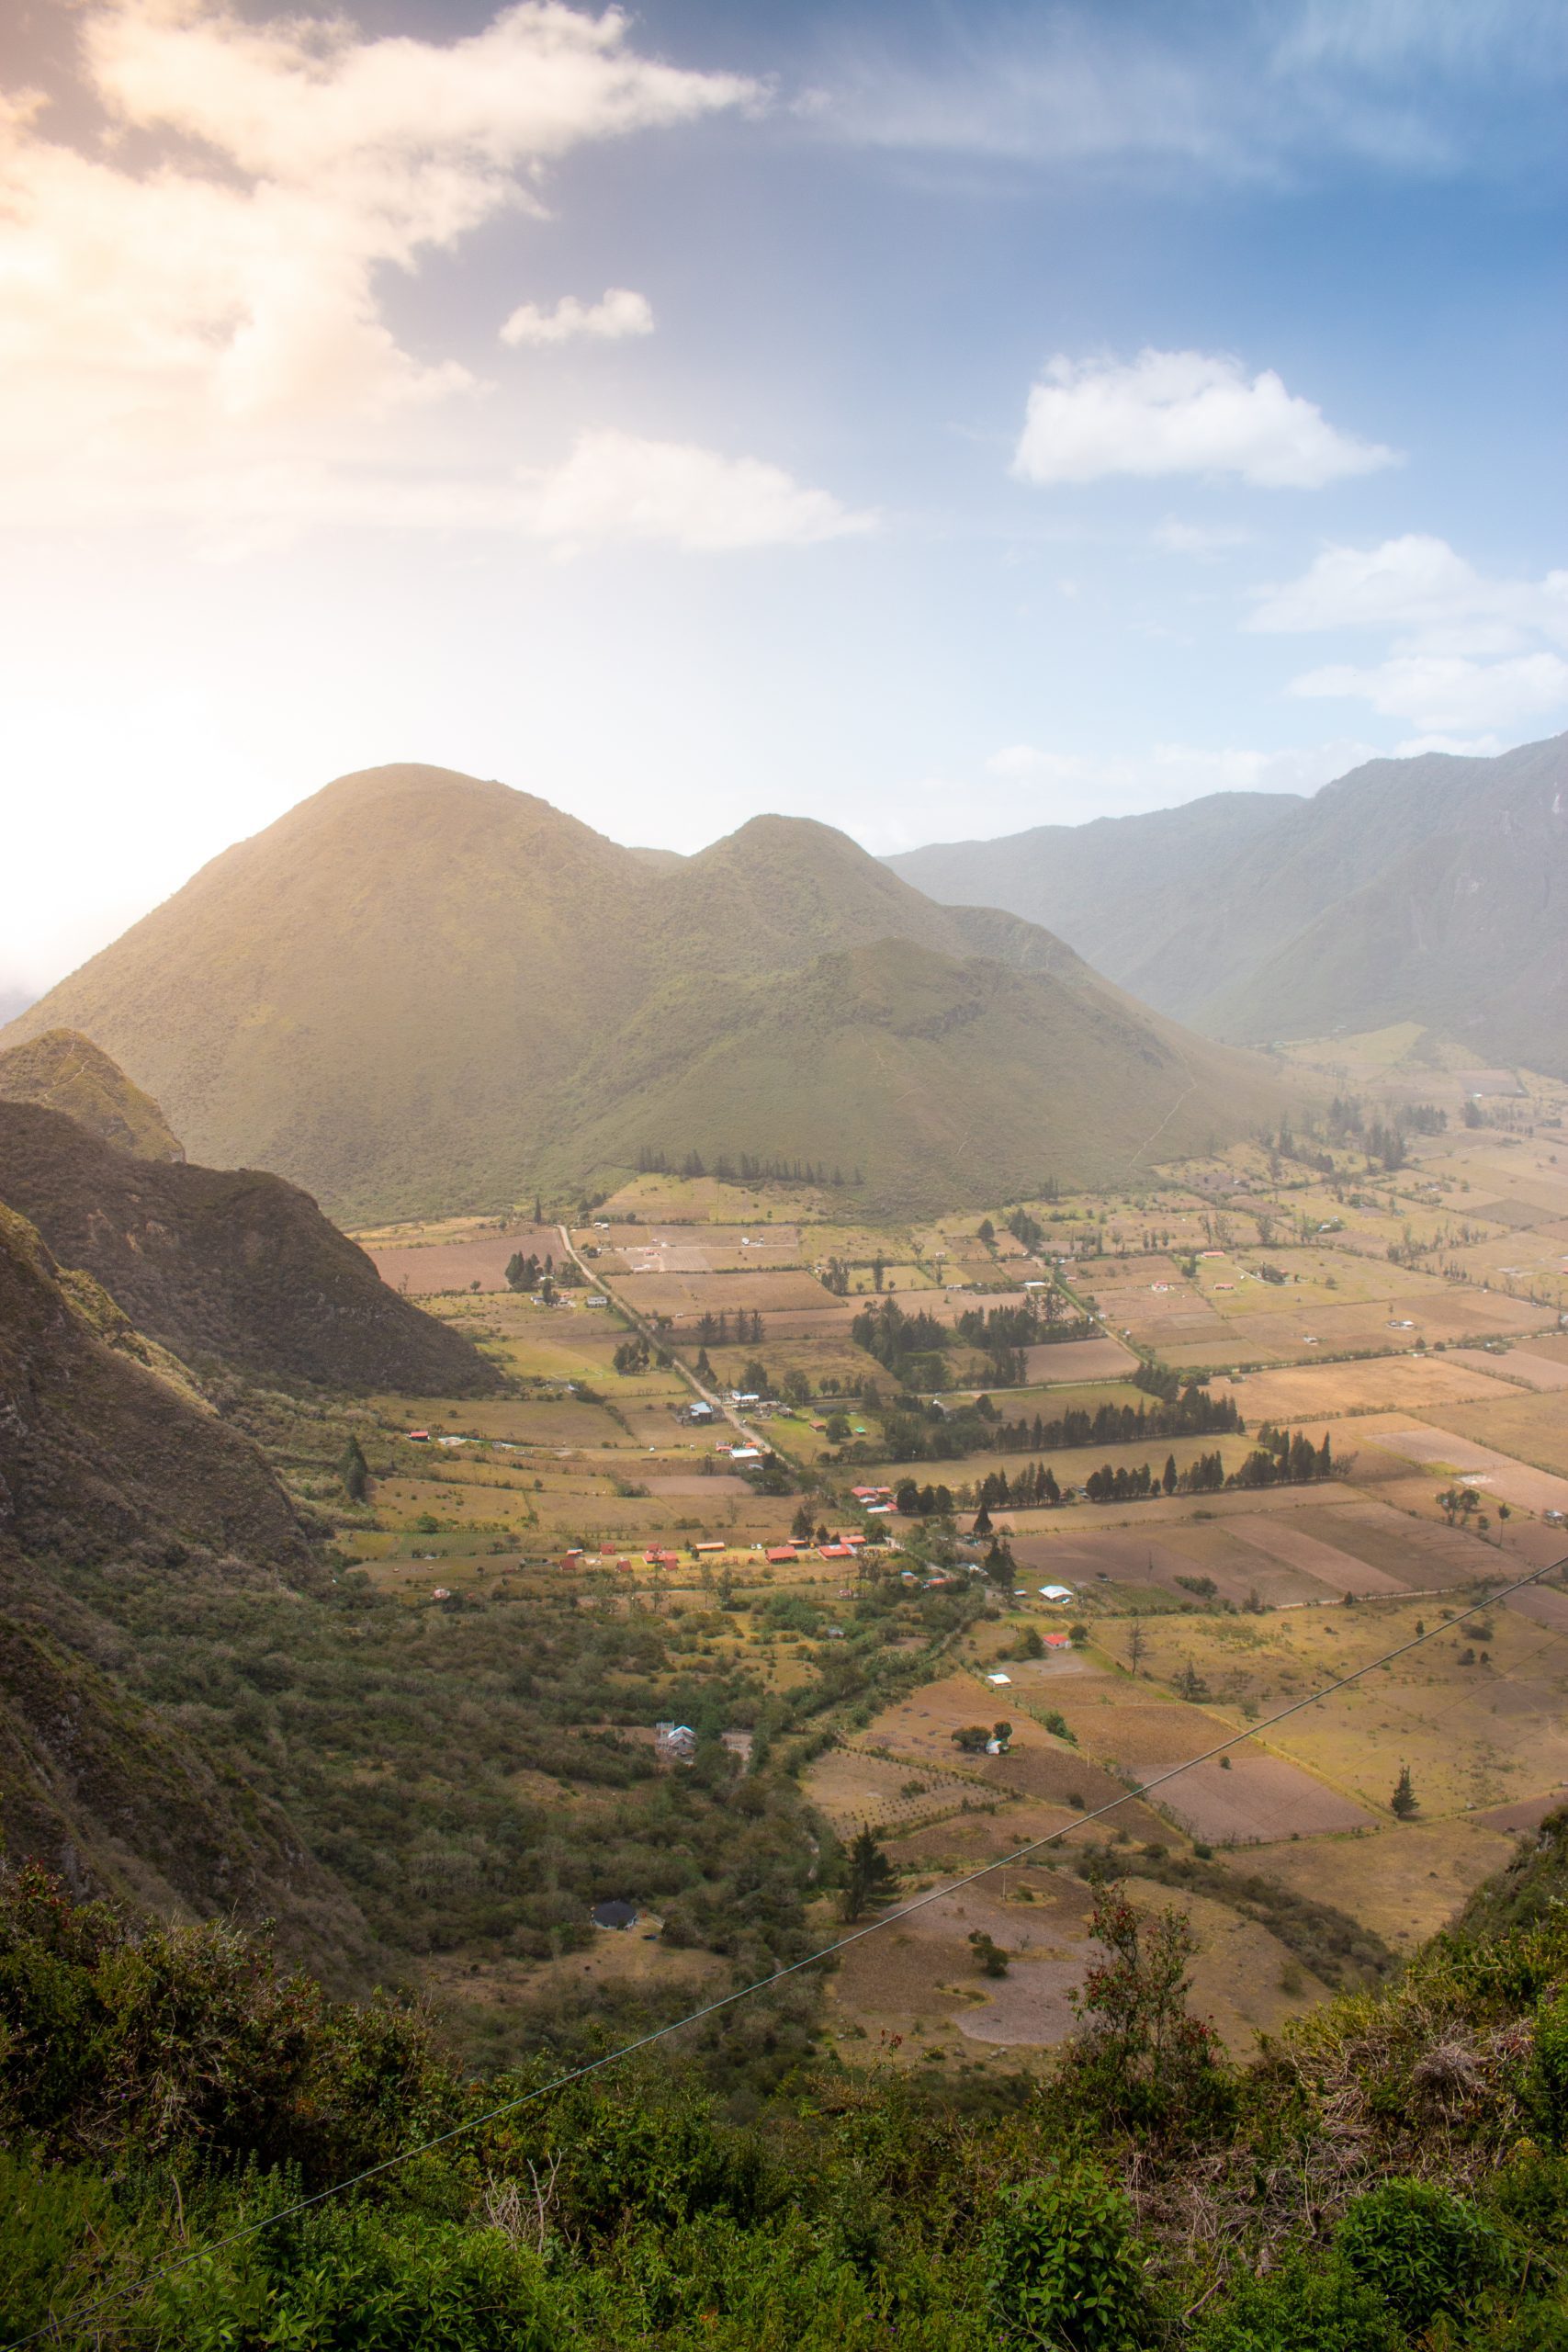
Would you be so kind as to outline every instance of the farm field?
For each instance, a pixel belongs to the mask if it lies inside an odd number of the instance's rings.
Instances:
[[[909,1893],[1047,1838],[1048,1849],[848,1952],[823,1996],[831,2037],[931,2066],[1026,2064],[1069,2030],[1092,1893],[1080,1873],[1105,1854],[1140,1900],[1168,1901],[1172,1860],[1213,1855],[1179,1897],[1200,1935],[1199,1996],[1237,2048],[1320,1996],[1319,1946],[1288,1946],[1256,1887],[1317,1907],[1337,1936],[1398,1952],[1443,1920],[1568,1781],[1568,1592],[1537,1586],[1450,1632],[1448,1617],[1563,1548],[1547,1513],[1568,1506],[1568,1344],[1552,1286],[1568,1246],[1568,1205],[1548,1148],[1487,1127],[1413,1137],[1406,1167],[1293,1173],[1255,1144],[1112,1197],[997,1206],[987,1242],[976,1216],[878,1228],[799,1191],[639,1178],[569,1232],[607,1307],[572,1288],[549,1306],[504,1286],[513,1250],[561,1256],[553,1225],[472,1220],[366,1238],[412,1294],[473,1336],[509,1377],[498,1398],[380,1397],[361,1425],[371,1492],[340,1518],[344,1552],[411,1611],[503,1601],[652,1626],[771,1704],[821,1703],[799,1796],[829,1841],[872,1826]],[[853,1343],[850,1326],[877,1294],[947,1329],[973,1307],[1021,1316],[1065,1273],[1058,1315],[1092,1301],[1098,1336],[991,1358],[965,1343],[926,1353],[914,1379]],[[569,1979],[587,1999],[675,1997],[684,1963],[649,1934],[544,1963],[485,1961],[459,1996],[501,2022]],[[1090,1472],[1219,1461],[1221,1480],[1240,1478],[1268,1424],[1332,1440],[1337,1474],[1325,1480],[1080,1500]],[[1159,1409],[1193,1374],[1244,1429],[1168,1430],[1039,1453],[999,1448],[974,1398],[1008,1422]],[[981,1482],[1047,1460],[1065,1500],[997,1505],[972,1536]],[[1430,1636],[1387,1668],[1256,1735],[1248,1727],[1401,1642]],[[967,1936],[979,1926],[1015,1954],[1004,1979],[981,1977]],[[1235,1747],[1140,1799],[1133,1787],[1233,1737]],[[964,1754],[953,1733],[1010,1724],[1004,1753]],[[1481,1498],[1450,1525],[1438,1497],[1460,1476]],[[1417,1810],[1399,1823],[1389,1800],[1407,1764]],[[868,1510],[873,1491],[913,1486],[910,1509]],[[1453,1080],[1431,1072],[1399,1099],[1427,1102]]]
[[[1568,1407],[1559,1391],[1543,1395],[1485,1399],[1433,1412],[1427,1417],[1437,1426],[1558,1476],[1568,1477]]]

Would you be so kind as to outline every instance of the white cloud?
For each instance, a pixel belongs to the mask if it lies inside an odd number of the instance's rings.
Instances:
[[[1368,548],[1331,545],[1293,582],[1263,590],[1247,625],[1253,631],[1279,634],[1381,633],[1389,640],[1385,658],[1371,664],[1330,663],[1295,679],[1289,691],[1299,696],[1364,700],[1382,714],[1412,722],[1422,748],[1454,748],[1450,738],[1463,737],[1465,748],[1488,730],[1541,718],[1568,701],[1568,666],[1556,649],[1568,646],[1568,571],[1554,571],[1535,582],[1488,577],[1436,536],[1410,534]]]
[[[1539,582],[1489,579],[1439,537],[1411,534],[1366,548],[1337,545],[1325,548],[1297,581],[1263,591],[1247,626],[1263,633],[1310,633],[1348,628],[1398,631],[1404,650],[1483,655],[1523,649],[1536,634],[1568,644],[1568,571],[1551,572]]]
[[[550,346],[579,338],[613,340],[647,335],[655,330],[651,306],[643,294],[625,288],[609,288],[596,304],[585,305],[570,295],[560,300],[550,311],[533,304],[523,304],[512,312],[500,330],[501,340],[510,346]]]
[[[92,0],[80,19],[83,83],[109,125],[97,145],[51,140],[39,101],[0,98],[0,513],[15,524],[93,526],[172,517],[227,553],[278,541],[315,524],[362,524],[408,529],[511,529],[558,544],[657,537],[705,550],[806,541],[866,526],[831,498],[761,462],[615,433],[585,434],[560,462],[521,467],[515,413],[492,415],[476,453],[439,428],[441,404],[481,390],[457,358],[412,349],[391,326],[381,296],[389,269],[409,274],[509,207],[538,212],[541,171],[573,146],[756,103],[758,85],[735,75],[684,71],[638,54],[621,10],[592,15],[552,0],[520,0],[479,32],[444,44],[400,36],[366,40],[344,18],[289,16],[248,22],[221,0]],[[612,288],[599,303],[515,311],[502,334],[515,345],[647,333],[653,321],[644,296]]]
[[[871,529],[874,517],[847,510],[825,492],[801,487],[779,468],[750,458],[728,458],[699,447],[651,440],[612,429],[581,435],[566,462],[540,473],[524,489],[521,514],[528,528],[564,550],[608,540],[665,540],[690,550],[721,552],[776,544],[806,544]]]
[[[1568,662],[1552,653],[1540,652],[1486,663],[1461,656],[1428,653],[1394,654],[1377,665],[1331,664],[1296,678],[1289,690],[1297,696],[1364,700],[1382,715],[1406,719],[1427,734],[1503,727],[1541,717],[1568,705]]]
[[[1258,487],[1314,488],[1396,462],[1395,451],[1344,435],[1326,422],[1316,404],[1288,390],[1273,370],[1248,379],[1239,360],[1225,355],[1145,349],[1133,363],[1054,356],[1032,390],[1012,469],[1021,479],[1043,485],[1079,484],[1111,476],[1234,475]]]

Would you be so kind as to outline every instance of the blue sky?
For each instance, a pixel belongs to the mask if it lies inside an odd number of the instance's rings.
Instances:
[[[1278,0],[1275,6],[649,6],[621,19],[559,6],[367,5],[348,22],[174,0],[33,4],[0,65],[7,102],[0,238],[0,678],[9,842],[0,989],[42,987],[215,854],[345,768],[415,757],[505,777],[622,838],[694,848],[765,808],[825,818],[878,850],[1170,803],[1225,786],[1308,789],[1375,751],[1500,748],[1568,726],[1568,576],[1562,571],[1562,109],[1568,16],[1518,0]]]

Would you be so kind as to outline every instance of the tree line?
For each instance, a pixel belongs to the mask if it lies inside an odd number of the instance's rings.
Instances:
[[[863,1183],[863,1173],[857,1165],[848,1178],[840,1166],[795,1158],[762,1157],[744,1152],[733,1156],[722,1152],[709,1164],[694,1147],[678,1158],[646,1145],[637,1153],[636,1167],[637,1174],[677,1174],[688,1180],[708,1176],[720,1182],[749,1184],[776,1182],[839,1188]]]
[[[1141,1438],[1245,1432],[1245,1424],[1232,1397],[1214,1399],[1190,1382],[1169,1400],[1150,1408],[1106,1403],[1091,1414],[1085,1408],[1073,1408],[1051,1420],[1038,1414],[1010,1420],[1001,1418],[987,1393],[955,1412],[908,1400],[884,1417],[885,1458],[897,1462],[963,1459],[976,1452],[1049,1452],[1086,1446],[1134,1442]]]

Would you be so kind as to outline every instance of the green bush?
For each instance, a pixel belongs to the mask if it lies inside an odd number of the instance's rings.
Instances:
[[[1404,2340],[1381,2294],[1339,2262],[1311,2264],[1299,2257],[1266,2278],[1244,2280],[1190,2339],[1190,2352],[1396,2352]]]
[[[1435,2186],[1394,2178],[1367,2192],[1351,2203],[1336,2233],[1336,2245],[1355,2276],[1375,2289],[1408,2331],[1418,2333],[1440,2314],[1457,2314],[1506,2268],[1506,2243],[1493,2226],[1467,2202]]]
[[[1006,2190],[987,2238],[987,2301],[998,2344],[1061,2346],[1070,2352],[1129,2352],[1147,2340],[1151,2317],[1141,2270],[1132,2241],[1132,2209],[1123,2192],[1096,2167],[1082,2163],[1066,2165]]]
[[[1568,1996],[1560,1992],[1540,2005],[1536,2012],[1534,2052],[1526,2085],[1528,2101],[1539,2124],[1554,2144],[1562,2144],[1568,2133]]]

